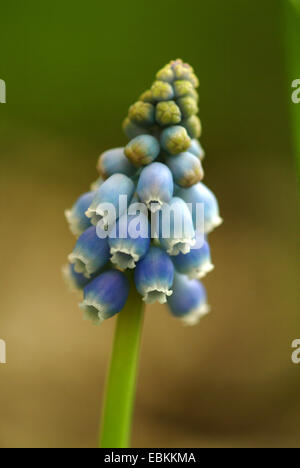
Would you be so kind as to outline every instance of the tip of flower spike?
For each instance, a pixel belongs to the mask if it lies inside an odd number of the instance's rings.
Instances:
[[[209,305],[205,304],[202,304],[201,306],[193,310],[187,315],[185,316],[180,319],[186,326],[193,326],[199,323],[200,320],[205,316],[210,313],[211,310]]]

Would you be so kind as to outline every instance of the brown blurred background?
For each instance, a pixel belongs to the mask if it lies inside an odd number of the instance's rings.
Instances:
[[[61,278],[60,269],[74,243],[62,214],[96,177],[95,165],[98,154],[107,148],[126,144],[120,126],[127,108],[152,81],[157,70],[171,59],[181,57],[193,65],[200,79],[201,113],[204,129],[202,142],[206,150],[205,183],[217,193],[225,223],[210,238],[215,271],[205,280],[213,313],[194,328],[186,328],[170,316],[163,306],[148,306],[144,331],[132,446],[140,447],[300,447],[300,367],[291,363],[291,341],[300,337],[299,254],[299,203],[289,124],[290,81],[296,77],[285,74],[281,2],[272,0],[200,0],[188,0],[181,6],[171,1],[144,3],[136,0],[124,3],[102,4],[93,0],[81,4],[31,1],[24,3],[3,5],[0,20],[1,54],[0,77],[7,83],[7,104],[0,106],[1,130],[1,291],[0,336],[7,344],[7,365],[0,365],[0,447],[96,447],[101,402],[106,371],[113,338],[114,320],[108,320],[100,329],[82,321],[76,297],[68,292]]]

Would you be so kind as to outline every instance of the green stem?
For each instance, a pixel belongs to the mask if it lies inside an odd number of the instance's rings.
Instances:
[[[125,307],[118,315],[113,348],[102,415],[102,428],[100,440],[100,448],[126,448],[129,446],[131,431],[132,417],[136,383],[136,378],[139,354],[144,311],[143,303],[134,286],[132,286],[130,296]]]
[[[284,30],[287,65],[288,87],[289,85],[290,95],[293,91],[291,86],[293,81],[300,78],[300,55],[299,51],[300,35],[300,0],[283,0],[283,14],[284,22],[283,26]],[[300,184],[300,103],[296,104],[292,102],[291,98],[289,97],[290,101],[291,117],[293,140],[293,148],[295,153],[298,172],[299,182]]]

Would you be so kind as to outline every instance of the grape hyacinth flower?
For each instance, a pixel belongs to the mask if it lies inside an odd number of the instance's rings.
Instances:
[[[163,209],[154,220],[155,232],[158,235],[160,244],[167,252],[170,256],[177,255],[180,253],[187,254],[196,243],[196,235],[191,214],[189,209],[185,202],[181,198],[173,197],[168,206]]]
[[[184,152],[174,156],[168,156],[166,159],[166,163],[171,171],[173,176],[174,182],[179,186],[187,188],[192,186],[203,179],[204,174],[201,162],[197,156],[189,152]]]
[[[169,203],[173,197],[174,187],[173,177],[167,166],[161,163],[153,163],[142,169],[137,186],[137,193],[140,200],[147,206],[150,211],[155,212],[159,210],[165,204]]]
[[[198,92],[199,82],[191,66],[178,59],[169,63],[158,72],[152,85],[131,105],[123,122],[123,129],[127,139],[124,146],[106,150],[99,157],[97,167],[100,177],[93,183],[89,192],[82,195],[66,214],[71,231],[77,238],[77,242],[64,269],[64,276],[70,285],[84,296],[80,305],[85,318],[97,326],[117,314],[116,335],[102,420],[102,433],[100,445],[104,448],[126,448],[129,443],[129,431],[143,315],[143,303],[166,303],[172,316],[190,325],[197,323],[209,310],[205,288],[199,280],[213,269],[207,235],[222,222],[216,197],[202,182],[204,173],[202,165],[205,153],[199,140],[202,133],[202,126],[198,114]],[[198,222],[199,207],[204,210],[204,225]]]
[[[182,198],[192,209],[193,222],[196,229],[196,212],[195,208],[196,204],[203,204],[204,208],[204,222],[205,226],[204,228],[205,234],[207,234],[214,230],[217,227],[222,224],[223,220],[220,216],[218,202],[215,196],[211,190],[207,188],[204,184],[200,182],[187,189],[182,189],[177,191],[176,195]]]
[[[97,167],[99,173],[104,180],[115,174],[122,174],[132,177],[136,172],[136,168],[133,166],[125,155],[124,148],[116,148],[107,151],[100,155]]]
[[[147,303],[153,303],[157,301],[162,304],[167,301],[167,297],[172,295],[171,287],[172,287],[174,275],[174,267],[170,258],[164,250],[158,247],[152,246],[148,251],[145,257],[137,263],[135,274],[135,282],[138,292],[143,296],[143,300]]]
[[[92,226],[83,233],[79,238],[73,251],[68,258],[70,263],[74,265],[75,272],[82,274],[87,278],[91,278],[91,276],[102,269],[107,263],[109,259],[109,247],[107,239],[102,239],[98,237],[96,227]]]
[[[105,222],[103,228],[105,229],[122,215],[126,210],[133,196],[135,187],[133,181],[123,174],[114,174],[103,183],[96,192],[92,202],[86,212],[86,216],[91,219],[91,223],[95,226],[101,221]],[[112,219],[106,215],[107,205],[109,205],[113,208],[114,214]],[[125,196],[127,201],[126,206],[122,206],[119,202],[122,195]]]
[[[115,235],[110,237],[108,241],[109,243],[111,258],[111,262],[117,267],[124,270],[128,268],[131,269],[135,268],[136,264],[148,251],[150,244],[149,225],[148,218],[145,214],[141,213],[135,216],[124,214],[117,222]]]
[[[185,276],[177,273],[174,278],[173,289],[173,294],[168,299],[168,304],[172,315],[182,320],[186,325],[194,325],[199,322],[200,319],[209,313],[210,309],[207,303],[207,298],[205,289],[202,283],[194,279],[190,280]]]
[[[70,229],[74,236],[78,237],[86,230],[91,226],[91,220],[86,216],[86,212],[93,200],[95,196],[95,191],[92,191],[82,195],[76,202],[70,210],[66,210],[65,213],[66,218],[69,224]]]
[[[95,325],[100,325],[105,320],[115,315],[121,311],[125,305],[129,294],[129,282],[122,272],[115,270],[102,273],[88,284],[84,289],[84,299],[80,306],[84,311],[84,319],[92,321]]]
[[[204,241],[201,247],[191,249],[189,253],[185,254],[180,253],[179,255],[173,257],[173,262],[175,267],[178,272],[189,277],[189,279],[200,279],[204,277],[204,276],[215,268],[211,262],[211,258],[209,245],[207,241]]]

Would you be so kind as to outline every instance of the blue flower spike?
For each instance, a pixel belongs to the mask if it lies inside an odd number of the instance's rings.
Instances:
[[[129,282],[122,272],[116,270],[112,270],[103,273],[89,283],[84,289],[84,299],[80,306],[84,312],[84,320],[90,320],[95,325],[100,325],[105,320],[112,317],[121,311],[125,305],[129,294]]]
[[[145,257],[138,262],[135,271],[135,284],[138,291],[143,297],[143,300],[147,303],[153,303],[158,302],[162,304],[166,303],[168,297],[172,295],[172,287],[174,275],[174,266],[169,256],[159,247],[151,246]]]
[[[198,80],[192,67],[178,58],[167,64],[158,72],[152,85],[146,89],[130,107],[122,125],[127,140],[123,147],[114,148],[103,152],[98,159],[97,169],[100,177],[92,184],[90,192],[83,194],[66,214],[70,229],[78,240],[73,251],[69,256],[69,263],[63,270],[65,279],[72,288],[84,294],[84,299],[80,306],[84,311],[84,317],[97,325],[120,312],[126,303],[130,287],[135,288],[146,303],[167,303],[172,315],[192,326],[209,311],[205,288],[199,280],[205,277],[213,268],[207,235],[222,223],[217,199],[211,190],[202,183],[204,172],[202,166],[205,154],[199,140],[202,133],[202,126],[198,114],[199,109]]]
[[[92,191],[82,195],[76,202],[70,210],[65,210],[65,215],[69,225],[71,231],[74,236],[78,237],[87,229],[91,226],[91,222],[89,218],[85,214],[87,210],[91,204],[96,192]]]
[[[118,173],[126,175],[130,177],[134,176],[136,169],[130,162],[126,156],[125,157],[124,148],[117,148],[106,151],[100,155],[97,166],[98,171],[102,178],[106,179],[113,175]]]
[[[140,199],[147,207],[150,211],[155,212],[161,209],[162,206],[170,202],[173,196],[174,186],[172,174],[166,165],[156,162],[144,168],[141,173],[139,179],[137,186],[137,193]]]
[[[102,269],[107,263],[110,257],[108,241],[107,239],[102,239],[98,237],[96,227],[92,226],[83,233],[79,238],[73,251],[68,258],[70,263],[74,265],[75,272],[81,274],[87,278],[91,278],[96,273]]]
[[[176,273],[174,277],[173,290],[173,294],[168,299],[168,305],[173,316],[180,319],[184,324],[192,326],[196,324],[206,315],[210,312],[210,308],[207,303],[207,297],[205,289],[202,283],[195,279],[191,280],[186,277],[186,276]]]
[[[150,135],[140,135],[131,140],[125,148],[125,154],[127,157],[135,167],[139,167],[144,166],[151,163],[158,157],[160,150],[159,143],[156,138]]]

